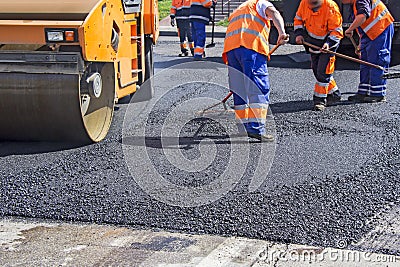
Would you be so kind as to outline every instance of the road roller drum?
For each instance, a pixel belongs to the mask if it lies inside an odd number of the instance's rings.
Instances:
[[[0,0],[0,123],[1,127],[0,140],[26,140],[63,141],[86,143],[101,141],[108,133],[112,120],[115,102],[119,99],[134,93],[153,73],[151,59],[152,46],[158,37],[158,13],[156,0],[87,0],[51,1],[47,0],[37,1],[22,1],[12,2]],[[146,95],[151,97],[152,89],[147,86],[142,86],[151,93]]]

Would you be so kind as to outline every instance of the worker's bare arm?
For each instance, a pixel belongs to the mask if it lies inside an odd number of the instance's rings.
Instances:
[[[278,31],[279,34],[278,41],[277,43],[282,44],[287,43],[287,36],[285,32],[284,24],[284,20],[279,12],[274,6],[269,6],[271,7],[266,8],[265,12],[268,18],[270,18],[273,22],[274,25]]]
[[[284,21],[281,15],[277,9],[275,7],[271,6],[267,8],[266,8],[265,12],[266,12],[267,17],[271,19],[273,21],[274,25],[277,29],[279,34],[284,34],[285,32],[284,25]]]
[[[360,14],[356,16],[355,19],[348,29],[345,31],[345,35],[348,37],[353,36],[353,31],[362,25],[366,20],[367,19],[365,15],[364,14]]]

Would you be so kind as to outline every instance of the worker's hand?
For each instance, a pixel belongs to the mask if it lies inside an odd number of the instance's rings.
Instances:
[[[304,37],[300,35],[298,37],[297,35],[295,42],[296,40],[296,44],[303,44],[304,40]]]
[[[324,53],[328,53],[325,51],[330,49],[330,48],[328,43],[323,43],[325,44],[321,47],[320,51]]]
[[[174,27],[175,25],[175,19],[173,18],[171,18],[171,26]]]
[[[360,46],[357,46],[355,49],[355,53],[360,59],[361,57],[361,50]]]
[[[214,9],[217,4],[217,0],[213,0],[212,3],[213,1],[212,6]]]
[[[287,42],[288,44],[289,39],[289,35],[285,33],[281,34],[278,37],[277,44],[282,45],[286,44]]]
[[[349,29],[348,28],[345,32],[345,36],[350,38],[351,37],[353,36],[354,31]]]

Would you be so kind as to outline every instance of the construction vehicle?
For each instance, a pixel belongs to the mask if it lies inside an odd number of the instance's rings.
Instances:
[[[302,0],[268,0],[273,3],[283,16],[285,23],[285,27],[287,32],[290,36],[290,43],[295,44],[294,25],[294,18],[299,5]],[[400,46],[400,6],[398,0],[381,0],[388,8],[391,13],[395,19],[394,25],[395,27],[395,35],[393,39],[393,45]],[[350,12],[351,6],[349,5],[342,4],[340,0],[335,0],[339,7],[343,17],[343,27],[345,31],[351,24]],[[276,43],[277,35],[276,28],[271,32],[270,43]],[[342,41],[342,45],[352,45],[350,41],[346,37]]]
[[[82,143],[100,142],[107,134],[111,125],[115,101],[136,92],[149,99],[152,95],[152,85],[142,86],[153,74],[153,65],[152,48],[158,37],[158,0],[42,0],[38,1],[24,0],[12,1],[0,0],[0,140],[15,140],[76,141]]]

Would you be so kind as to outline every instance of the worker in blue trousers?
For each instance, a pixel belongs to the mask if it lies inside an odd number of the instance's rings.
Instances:
[[[387,68],[389,67],[391,58],[391,48],[394,31],[394,19],[387,8],[381,0],[341,0],[345,4],[351,4],[352,12],[354,20],[344,34],[348,37],[352,37],[355,29],[360,36],[360,51],[362,60]],[[360,81],[357,94],[349,97],[348,100],[355,102],[386,102],[386,79],[382,79],[383,70],[368,66],[360,65]]]
[[[271,20],[277,29],[279,34],[277,44],[284,44],[288,41],[288,37],[285,32],[284,23],[283,18],[271,2],[264,0],[249,0],[245,2],[230,15],[224,46],[223,59],[229,66],[228,72],[230,89],[233,93],[234,101],[235,116],[238,123],[240,134],[247,134],[247,136],[265,142],[274,141],[274,136],[266,134],[266,120],[269,102],[270,86],[267,65],[267,61],[269,53],[269,45],[268,40],[271,27]]]
[[[202,60],[205,56],[206,31],[206,27],[209,23],[211,18],[210,9],[215,7],[217,0],[192,0],[191,4],[190,13],[190,19],[192,27],[192,31],[195,49],[194,47],[194,60]]]

